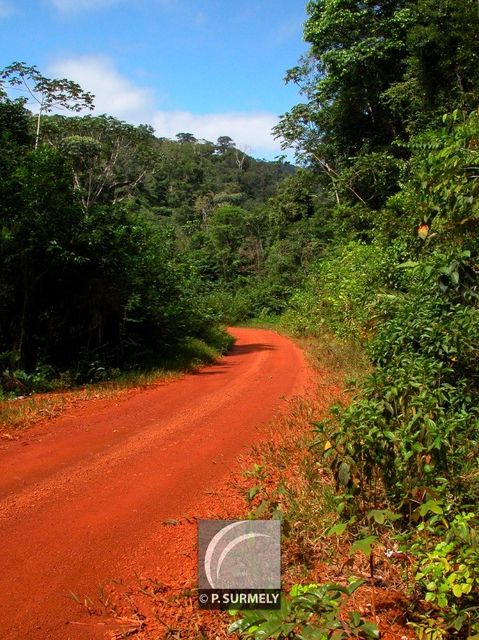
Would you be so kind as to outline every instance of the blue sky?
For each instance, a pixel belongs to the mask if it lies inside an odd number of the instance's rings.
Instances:
[[[270,131],[278,116],[301,100],[296,88],[283,83],[285,73],[307,49],[302,37],[302,27],[305,17],[306,0],[124,0],[0,0],[0,67],[17,60],[36,65],[45,76],[71,78],[96,95],[96,112],[110,114],[132,123],[146,122],[153,125],[158,136],[173,137],[182,130],[213,141],[220,135],[229,135],[243,148],[253,155],[270,159],[281,153],[278,141],[273,140]]]

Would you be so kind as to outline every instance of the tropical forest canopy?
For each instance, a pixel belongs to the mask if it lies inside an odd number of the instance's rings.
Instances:
[[[1,360],[6,386],[13,371],[56,373],[74,368],[79,381],[96,368],[140,366],[171,355],[185,337],[205,338],[220,321],[238,280],[259,277],[265,267],[265,204],[277,193],[279,182],[294,171],[288,163],[257,161],[235,146],[233,139],[224,135],[214,143],[197,139],[190,133],[178,133],[176,141],[156,137],[148,125],[133,126],[109,116],[64,116],[48,114],[61,97],[66,107],[84,106],[85,95],[74,82],[46,80],[36,68],[17,62],[3,71],[4,86],[24,80],[39,97],[40,115],[30,114],[22,100],[10,100],[4,92],[0,105],[1,157],[0,172],[2,287],[0,315]]]

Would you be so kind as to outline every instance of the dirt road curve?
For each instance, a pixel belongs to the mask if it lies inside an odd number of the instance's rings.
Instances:
[[[0,639],[5,640],[60,640],[100,637],[79,620],[79,606],[67,597],[70,591],[80,594],[96,592],[97,586],[107,578],[130,578],[135,571],[148,571],[151,576],[166,566],[173,572],[182,561],[165,548],[165,520],[195,515],[195,505],[225,477],[229,467],[240,451],[261,437],[261,427],[285,406],[284,397],[301,394],[307,383],[308,371],[301,351],[288,340],[272,332],[249,329],[233,329],[237,342],[231,353],[216,364],[172,382],[116,399],[91,401],[61,417],[33,428],[19,441],[0,443]],[[168,536],[175,536],[175,527],[168,527]]]

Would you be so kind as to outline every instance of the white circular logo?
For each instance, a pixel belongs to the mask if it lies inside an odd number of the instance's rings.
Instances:
[[[253,589],[274,588],[278,586],[279,562],[279,547],[277,538],[274,534],[278,523],[270,521],[237,521],[222,527],[213,537],[208,544],[204,557],[204,571],[211,588],[216,589]]]

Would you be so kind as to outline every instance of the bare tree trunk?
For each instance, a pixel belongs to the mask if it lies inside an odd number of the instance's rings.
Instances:
[[[18,355],[18,362],[22,367],[23,363],[23,356],[25,333],[26,317],[26,313],[28,298],[28,291],[25,285],[24,291],[21,316],[20,321],[20,330],[17,344],[15,350]]]
[[[37,117],[36,135],[35,140],[35,149],[37,149],[38,148],[40,131],[41,110],[41,109],[41,107]]]

